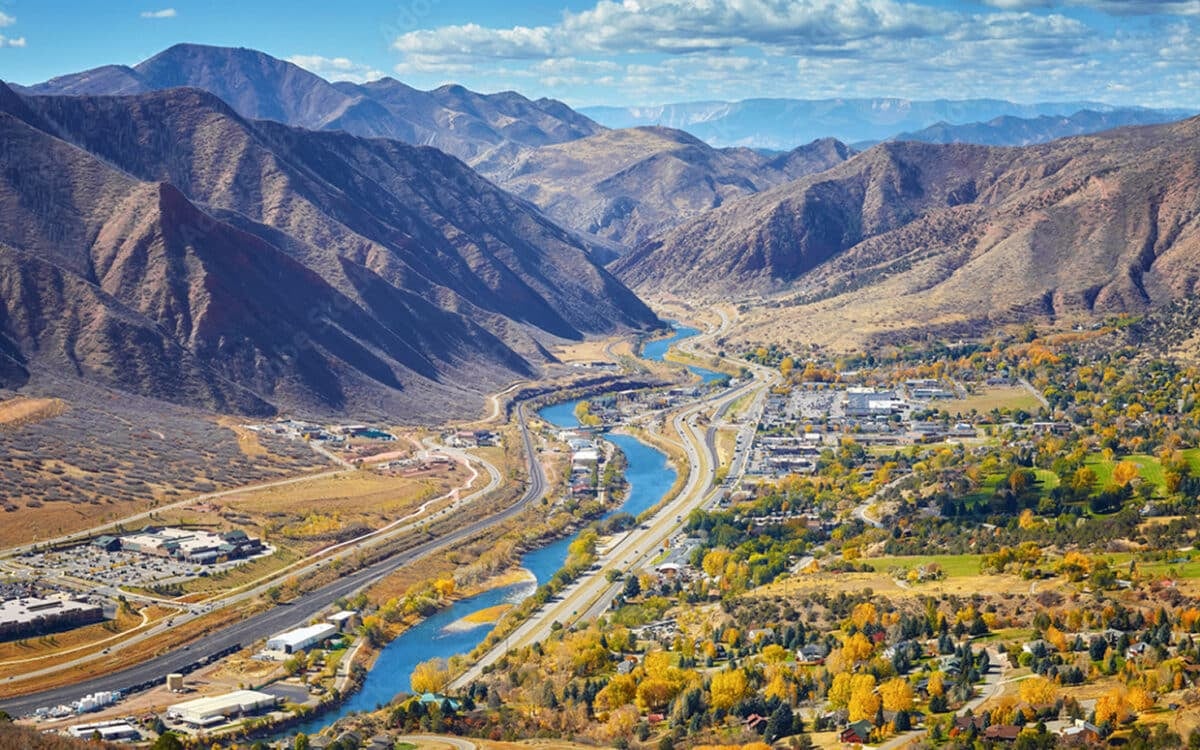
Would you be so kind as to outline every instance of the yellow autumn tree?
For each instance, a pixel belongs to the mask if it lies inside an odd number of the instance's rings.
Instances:
[[[826,697],[831,706],[835,708],[843,708],[847,706],[851,695],[853,674],[846,672],[840,672],[835,675]]]
[[[1044,631],[1044,637],[1046,641],[1053,645],[1055,649],[1062,653],[1069,651],[1066,635],[1052,624]]]
[[[788,650],[782,646],[777,644],[769,644],[762,649],[761,655],[764,661],[768,663],[779,663],[785,661],[789,654]]]
[[[935,671],[930,674],[927,689],[930,696],[942,696],[944,693],[944,673],[940,671]]]
[[[713,708],[728,710],[745,698],[750,694],[749,682],[745,672],[740,669],[734,669],[714,674],[710,686],[710,702]]]
[[[869,625],[877,623],[879,615],[876,606],[870,601],[859,603],[853,608],[850,619],[851,623],[859,630],[862,630]]]
[[[1125,487],[1138,477],[1140,468],[1137,464],[1129,460],[1123,460],[1114,467],[1112,474],[1112,480],[1115,485],[1119,487]]]
[[[636,681],[632,675],[624,675],[618,674],[613,677],[604,688],[597,693],[594,702],[595,712],[604,713],[615,710],[632,702],[636,696]]]
[[[445,689],[451,678],[450,672],[446,660],[438,658],[419,663],[415,667],[409,680],[414,693],[438,693]]]
[[[702,568],[707,575],[714,578],[722,575],[730,558],[730,554],[729,550],[721,548],[716,548],[707,553],[702,560]]]
[[[787,676],[783,670],[775,670],[774,674],[770,677],[764,690],[765,695],[768,699],[775,698],[785,703],[792,704],[795,702],[797,695],[796,686]]]
[[[1051,704],[1056,700],[1058,689],[1054,682],[1045,677],[1035,676],[1019,681],[1019,695],[1022,702],[1035,706],[1040,705]]]
[[[1021,513],[1018,520],[1019,527],[1024,530],[1033,529],[1037,524],[1037,519],[1032,509],[1026,508]]]
[[[1119,723],[1129,716],[1130,711],[1127,700],[1126,690],[1119,686],[1110,690],[1098,698],[1095,707],[1095,720],[1097,724],[1109,723],[1114,724]]]
[[[870,677],[869,684],[866,680],[860,681],[855,681],[847,708],[850,722],[874,718],[880,707],[880,695],[875,691],[874,677],[870,675],[856,675],[856,677]]]
[[[903,678],[894,678],[881,684],[879,690],[882,701],[883,709],[890,711],[907,711],[912,710],[914,703],[914,694],[911,684]]]
[[[637,705],[644,711],[662,710],[666,707],[679,691],[679,687],[674,683],[662,678],[649,677],[639,682],[636,693]]]
[[[868,638],[860,632],[847,638],[843,646],[843,663],[847,665],[851,665],[869,658],[875,647]]]
[[[1138,713],[1142,713],[1153,708],[1155,701],[1152,695],[1144,687],[1133,687],[1129,691],[1126,697],[1129,707],[1134,711]]]

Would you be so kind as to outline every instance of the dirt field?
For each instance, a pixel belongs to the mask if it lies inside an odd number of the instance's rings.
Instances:
[[[552,353],[564,363],[603,361],[612,361],[607,351],[607,346],[616,345],[619,340],[609,339],[600,339],[571,344],[552,349]]]
[[[0,402],[0,428],[12,428],[57,416],[64,413],[68,407],[66,403],[60,399],[44,399],[18,397]]]
[[[16,398],[0,402],[0,486],[6,490],[0,500],[5,523],[0,524],[0,547],[14,546],[79,531],[157,507],[216,491],[310,473],[329,466],[328,460],[303,443],[275,435],[250,437],[206,415],[164,403],[80,384],[71,394],[45,394],[40,398]]]

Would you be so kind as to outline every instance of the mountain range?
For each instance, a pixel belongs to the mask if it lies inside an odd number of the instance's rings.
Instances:
[[[460,158],[500,186],[530,200],[564,226],[593,238],[601,260],[611,260],[629,246],[736,196],[749,194],[842,161],[850,151],[828,138],[787,154],[764,155],[746,149],[716,150],[688,133],[671,129],[609,130],[552,99],[530,100],[515,93],[479,94],[454,85],[422,92],[389,78],[365,84],[331,83],[291,63],[253,50],[180,43],[134,66],[107,66],[61,77],[21,90],[30,95],[128,95],[188,86],[219,96],[244,118],[275,121],[310,130],[341,131],[365,137],[383,137],[434,147]]]
[[[776,99],[746,99],[738,102],[691,102],[645,107],[582,107],[579,112],[608,127],[664,126],[682,129],[717,147],[738,146],[785,151],[818,138],[832,137],[854,145],[875,143],[943,123],[964,124],[988,122],[1001,117],[1018,118],[1065,117],[1084,110],[1105,114],[1115,112],[1151,112],[1158,122],[1180,119],[1196,112],[1183,110],[1145,110],[1084,101],[1023,104],[993,99],[950,100],[911,100],[898,98]],[[1020,145],[1018,141],[996,145]]]
[[[833,168],[724,205],[653,239],[612,265],[617,274],[639,291],[684,294],[698,300],[780,296],[777,305],[804,306],[789,316],[772,310],[772,317],[804,319],[816,332],[855,328],[874,333],[931,326],[1017,320],[1033,316],[1091,315],[1142,310],[1196,292],[1200,277],[1200,117],[1175,123],[1124,129],[1021,148],[891,142],[874,147]]]
[[[940,122],[918,131],[898,134],[887,139],[897,141],[917,141],[931,143],[969,143],[982,145],[1011,146],[1033,145],[1071,136],[1085,135],[1122,127],[1165,123],[1181,119],[1181,113],[1169,110],[1138,109],[1114,109],[1110,111],[1083,110],[1067,116],[1042,115],[1031,119],[1005,115],[983,122],[975,122],[956,125]],[[854,146],[864,148],[875,144],[865,143]]]
[[[1145,309],[1192,293],[1200,276],[1198,119],[1041,142],[1062,135],[1171,117],[1169,112],[1070,103],[1025,106],[996,101],[762,100],[593,113],[613,129],[552,100],[470,92],[454,85],[422,92],[388,78],[368,84],[334,83],[254,50],[179,44],[133,67],[108,66],[23,88],[0,87],[0,386],[11,389],[50,372],[217,411],[269,413],[279,409],[438,418],[470,413],[484,391],[539,372],[551,343],[662,325],[637,295],[754,301],[746,319],[819,342],[849,332],[861,338],[900,336],[928,326],[952,329],[1037,316],[1087,315]],[[917,121],[922,127],[862,151],[825,136],[786,151],[711,145],[724,139],[795,142],[804,132],[886,137]],[[650,118],[688,127],[627,126]],[[1033,143],[1012,149],[962,142]]]
[[[663,231],[736,198],[753,194],[802,176],[825,170],[847,159],[853,151],[835,139],[822,139],[780,155],[768,155],[748,149],[716,149],[686,132],[667,128],[632,128],[607,131],[571,142],[521,149],[500,159],[491,159],[475,164],[475,168],[508,190],[536,204],[559,223],[611,243],[616,248],[632,247]]]
[[[246,118],[272,120],[312,130],[338,130],[361,136],[392,138],[416,145],[432,146],[468,161],[507,145],[536,146],[567,141],[601,132],[604,128],[559,102],[548,99],[530,100],[511,91],[484,96],[450,84],[431,91],[420,91],[388,77],[363,85],[345,82],[331,83],[296,65],[255,50],[180,43],[132,67],[111,65],[58,77],[19,91],[39,95],[115,95],[136,94],[187,86],[210,91]]]
[[[529,376],[547,356],[543,342],[659,325],[653,313],[593,259],[584,241],[436,149],[245,119],[213,94],[185,88],[122,96],[21,96],[5,86],[0,91],[0,350],[6,357],[4,387],[19,385],[38,370],[66,373],[146,395],[228,411],[263,413],[282,407],[314,412],[399,413],[421,418],[470,411],[481,393],[517,376]]]

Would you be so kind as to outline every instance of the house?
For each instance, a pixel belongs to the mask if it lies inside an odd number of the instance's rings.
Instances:
[[[862,720],[851,724],[840,733],[839,738],[841,742],[851,744],[864,744],[868,742],[874,726],[870,721]]]
[[[825,648],[818,644],[806,644],[798,649],[797,655],[801,664],[808,665],[812,665],[823,664],[827,652]]]
[[[954,722],[954,728],[961,733],[972,731],[979,732],[983,732],[987,727],[986,722],[983,716],[975,716],[956,716]]]
[[[1101,740],[1101,731],[1096,725],[1077,719],[1074,724],[1063,729],[1059,734],[1063,745],[1080,746],[1098,745]]]
[[[1149,653],[1150,645],[1144,642],[1138,642],[1131,645],[1126,651],[1125,658],[1129,660],[1137,660]]]
[[[756,713],[752,713],[745,720],[744,725],[751,730],[758,731],[759,726],[765,724],[768,720],[768,718]]]
[[[1021,731],[1021,727],[1014,725],[1004,724],[988,726],[985,730],[984,735],[985,739],[1006,742],[1015,742]]]

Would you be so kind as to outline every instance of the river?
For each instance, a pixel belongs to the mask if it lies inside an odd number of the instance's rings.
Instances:
[[[434,658],[445,658],[469,652],[485,639],[492,627],[492,623],[482,623],[473,627],[462,620],[469,615],[500,604],[518,604],[535,591],[537,583],[528,581],[495,589],[461,600],[425,619],[399,636],[383,648],[360,689],[334,709],[287,731],[287,737],[298,732],[315,733],[342,717],[354,712],[371,711],[390,702],[395,695],[411,690],[410,675],[418,663]],[[626,457],[626,479],[629,484],[624,502],[606,512],[605,517],[621,511],[636,515],[657,504],[675,482],[677,474],[664,453],[628,435],[608,434],[603,437],[620,448]],[[565,563],[572,535],[524,554],[519,564],[540,582],[548,581]],[[538,414],[549,423],[565,428],[580,426],[574,412],[577,400],[544,407]]]
[[[653,361],[664,361],[664,357],[671,346],[683,340],[698,335],[699,330],[672,322],[671,325],[675,332],[671,337],[652,341],[645,344],[641,353],[642,358]],[[699,376],[704,383],[709,383],[728,376],[726,374],[705,368],[692,365],[687,365],[688,370]]]

